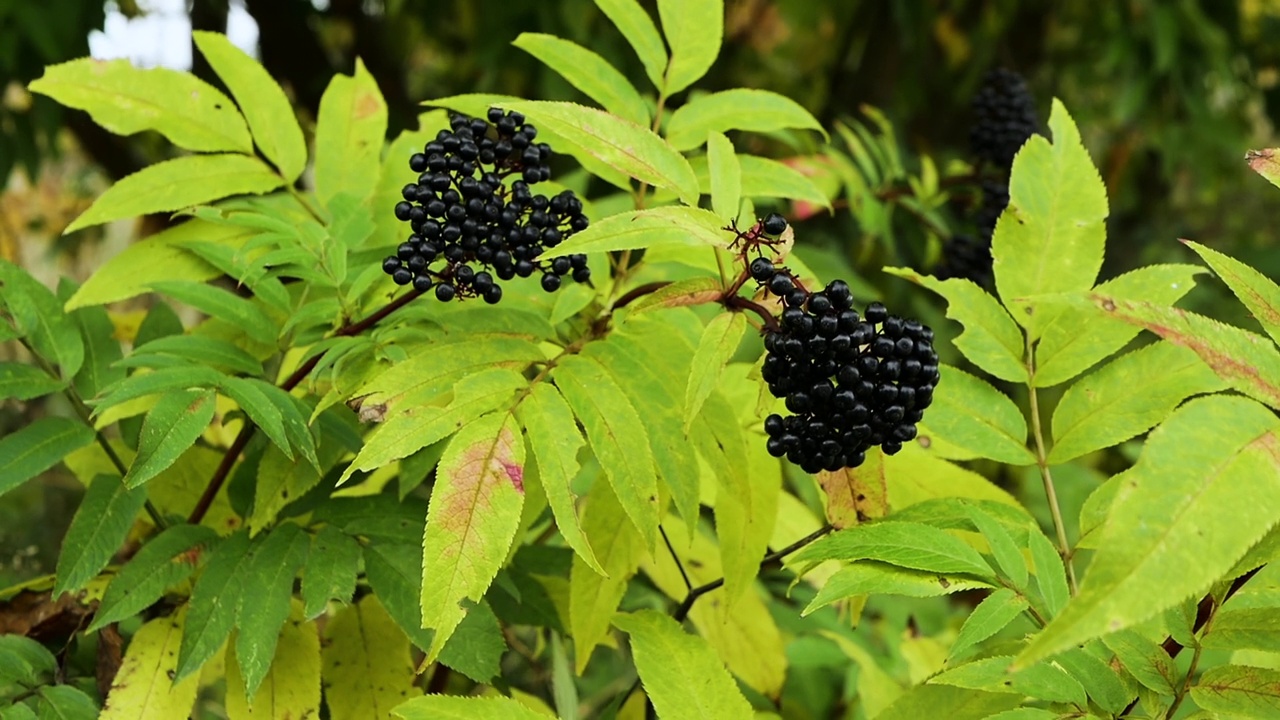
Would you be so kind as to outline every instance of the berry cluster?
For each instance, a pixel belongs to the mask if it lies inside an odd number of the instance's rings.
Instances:
[[[538,131],[519,113],[492,108],[487,121],[458,114],[451,115],[451,130],[443,130],[408,161],[411,169],[419,174],[417,182],[406,185],[394,210],[398,220],[410,222],[412,233],[381,266],[398,285],[411,285],[422,293],[434,287],[436,298],[444,302],[459,297],[481,297],[489,304],[500,302],[503,291],[496,281],[542,273],[541,287],[549,293],[559,289],[566,274],[579,283],[590,279],[585,255],[577,254],[540,262],[539,256],[588,226],[581,201],[568,189],[550,198],[530,191],[530,185],[549,179],[550,146],[534,142]],[[440,270],[429,269],[438,258],[446,262]],[[509,186],[503,181],[518,176]]]
[[[971,102],[974,120],[970,133],[971,150],[975,156],[1006,169],[1011,167],[1014,156],[1030,136],[1037,132],[1037,120],[1034,101],[1023,78],[1015,72],[1001,68],[987,73],[979,90]]]
[[[980,90],[973,100],[974,122],[970,134],[972,151],[977,159],[991,163],[1000,174],[1007,177],[1016,153],[1037,130],[1037,120],[1033,101],[1021,76],[1009,70],[997,69],[987,74]],[[943,257],[933,273],[940,279],[965,278],[989,289],[993,282],[991,243],[997,219],[1009,203],[1008,181],[987,179],[982,182],[982,200],[973,218],[978,235],[958,234],[943,245]]]
[[[853,298],[848,284],[836,279],[820,291],[810,293],[784,268],[779,268],[763,255],[749,262],[750,277],[784,302],[778,326],[765,329],[766,356],[761,373],[773,396],[783,398],[790,415],[770,414],[765,421],[768,451],[811,473],[861,465],[868,449],[878,444],[890,456],[916,436],[916,425],[932,401],[934,388],[939,379],[937,355],[932,346],[933,331],[917,321],[890,315],[881,303],[872,303],[861,315],[852,307]],[[756,227],[774,236],[786,228],[785,220],[774,213]],[[769,245],[767,239],[754,244]]]

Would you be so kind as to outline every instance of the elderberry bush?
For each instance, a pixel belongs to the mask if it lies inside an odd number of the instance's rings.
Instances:
[[[776,268],[768,258],[761,256],[750,261],[750,277],[784,302],[778,326],[766,329],[764,340],[767,353],[761,373],[773,396],[784,399],[790,415],[770,414],[765,421],[768,451],[775,457],[784,457],[807,472],[857,467],[865,461],[865,452],[878,444],[890,456],[916,436],[916,425],[931,402],[939,376],[937,355],[932,346],[933,331],[916,320],[890,315],[882,304],[872,303],[860,315],[853,307],[852,293],[846,282],[837,279],[818,292],[807,292],[785,268]],[[780,233],[787,225],[776,213],[758,225],[769,235]]]
[[[970,142],[973,155],[987,161],[1006,171],[1011,168],[1014,156],[1030,136],[1038,131],[1034,101],[1023,78],[1017,73],[1000,67],[987,73],[978,92],[972,100],[973,122],[970,133]]]
[[[449,130],[443,130],[408,161],[412,171],[420,173],[417,182],[405,185],[394,211],[397,218],[410,224],[412,233],[381,266],[398,285],[411,285],[421,293],[433,289],[439,301],[478,296],[491,304],[501,301],[503,290],[498,282],[541,273],[540,286],[549,293],[559,289],[566,275],[576,282],[588,282],[591,272],[582,253],[540,261],[542,254],[590,225],[581,202],[569,189],[549,198],[530,189],[532,185],[549,179],[552,150],[546,143],[534,143],[538,130],[519,113],[492,108],[486,120],[452,113]]]

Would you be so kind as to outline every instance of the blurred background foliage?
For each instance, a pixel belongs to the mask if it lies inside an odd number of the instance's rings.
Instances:
[[[833,197],[833,213],[802,205],[778,205],[797,222],[798,251],[823,278],[850,277],[860,292],[940,323],[933,300],[879,271],[883,265],[905,264],[929,271],[950,234],[963,231],[976,199],[968,155],[969,101],[987,70],[1003,66],[1025,75],[1044,123],[1055,95],[1071,110],[1107,186],[1112,205],[1105,278],[1151,262],[1192,261],[1176,238],[1194,238],[1280,277],[1280,260],[1270,228],[1269,187],[1242,163],[1246,149],[1271,145],[1280,102],[1280,0],[1122,0],[1063,3],[1026,0],[928,0],[894,3],[871,0],[728,0],[724,49],[698,92],[753,86],[789,95],[833,129],[831,147],[816,146],[817,135],[736,136],[740,151],[785,159]],[[253,52],[287,89],[304,121],[314,115],[325,86],[335,72],[350,72],[359,55],[389,101],[391,135],[415,126],[421,100],[463,93],[494,92],[547,99],[583,100],[574,88],[510,43],[522,32],[545,32],[573,40],[605,56],[645,91],[643,68],[624,40],[588,0],[190,0],[182,12],[186,35],[167,33],[159,42],[190,45],[189,28],[221,31],[250,17],[258,32]],[[60,274],[82,281],[104,259],[168,222],[166,217],[119,223],[62,236],[62,230],[109,183],[162,158],[173,149],[151,134],[119,138],[99,129],[82,112],[65,110],[23,89],[46,65],[90,54],[90,36],[112,22],[136,22],[160,11],[157,0],[0,0],[0,255],[24,266],[52,286]],[[42,489],[32,484],[0,505],[0,585],[51,569],[57,542],[75,504],[66,497],[75,484],[54,479]],[[1224,320],[1240,322],[1224,293],[1206,282],[1187,304]],[[1100,479],[1097,460],[1069,471],[1083,476],[1065,500],[1068,518]],[[12,404],[0,407],[0,434],[41,411]],[[859,162],[856,145],[885,166],[875,173]],[[919,190],[935,169],[944,191]],[[126,307],[114,316],[125,334],[132,315]],[[192,71],[217,85],[209,68],[198,62]]]

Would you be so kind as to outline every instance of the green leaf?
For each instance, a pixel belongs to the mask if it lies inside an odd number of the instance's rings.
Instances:
[[[558,529],[568,545],[597,573],[606,574],[600,565],[582,528],[571,484],[580,467],[577,456],[585,441],[577,427],[572,411],[558,390],[550,383],[537,383],[517,408],[517,417],[525,431],[530,450],[537,464],[538,476],[544,490]]]
[[[541,257],[548,258],[577,253],[590,253],[633,249],[646,249],[659,246],[710,246],[707,251],[709,256],[713,247],[727,247],[732,237],[723,229],[723,222],[715,213],[695,207],[669,206],[647,210],[642,210],[617,214],[595,223],[554,248],[543,253]]]
[[[432,662],[467,612],[462,601],[479,602],[505,561],[517,530],[524,499],[524,473],[525,449],[514,419],[507,413],[493,413],[467,425],[452,439],[437,469],[437,480],[431,496],[423,545],[424,559],[421,599],[424,627],[436,631],[426,656]]]
[[[172,616],[157,618],[146,623],[133,636],[106,700],[100,720],[168,720],[190,716],[199,687],[198,677],[175,678],[175,669],[178,663],[178,649],[186,631],[185,625],[189,612],[185,607]]]
[[[1021,549],[1017,546],[1007,530],[994,518],[974,505],[967,505],[966,509],[970,519],[987,541],[997,565],[1006,578],[1018,589],[1025,588],[1029,579],[1028,570]]]
[[[1027,465],[1035,462],[1035,457],[1026,446],[1027,430],[1025,419],[1012,400],[983,380],[951,366],[939,364],[941,378],[938,384],[933,403],[928,410],[929,429],[946,441],[980,456],[1015,465]],[[975,414],[973,408],[982,408],[982,412]]]
[[[1273,526],[1280,513],[1280,474],[1276,474],[1276,432],[1280,422],[1270,410],[1244,398],[1212,395],[1186,403],[1151,434],[1137,464],[1129,472],[1113,504],[1097,550],[1079,592],[1058,617],[1030,642],[1018,662],[1030,663],[1081,642],[1134,625],[1192,595],[1200,595]],[[1159,595],[1149,592],[1154,583],[1162,587]]]
[[[173,681],[179,682],[202,667],[222,646],[232,629],[241,599],[244,577],[251,564],[250,541],[247,531],[242,529],[234,533],[213,549],[202,573],[193,588],[185,627],[183,631]]]
[[[282,412],[269,396],[263,386],[274,391],[274,386],[254,378],[229,378],[223,377],[219,385],[223,393],[236,402],[245,413],[286,457],[290,459],[294,457]]]
[[[1062,557],[1049,539],[1037,529],[1028,533],[1028,543],[1035,569],[1035,575],[1037,587],[1051,616],[1056,616],[1067,603],[1069,599],[1069,589]]]
[[[960,656],[979,643],[991,637],[1007,626],[1028,607],[1027,601],[1011,589],[1001,588],[992,592],[977,606],[965,621],[948,653],[948,661]]]
[[[93,430],[79,421],[66,418],[49,416],[37,419],[23,427],[0,438],[0,496],[48,469],[63,459],[66,455],[91,443],[95,439]]]
[[[226,290],[201,283],[186,281],[162,281],[151,284],[153,290],[197,309],[213,317],[221,319],[242,330],[252,339],[268,345],[274,345],[278,335],[278,328],[262,309],[252,301],[238,296]]]
[[[1082,708],[1088,707],[1088,700],[1082,685],[1061,668],[1053,664],[1041,663],[1014,673],[1009,672],[1012,656],[995,656],[974,661],[943,672],[930,679],[930,683],[949,685],[977,690],[1017,694],[1051,702],[1070,703]],[[980,605],[975,614],[983,609]]]
[[[1280,342],[1280,286],[1250,266],[1205,246],[1188,240],[1181,241],[1199,254],[1225,282],[1240,301],[1246,306],[1272,339]]]
[[[1133,630],[1124,630],[1102,637],[1102,643],[1115,654],[1116,658],[1127,672],[1136,680],[1147,688],[1163,695],[1173,695],[1175,685],[1179,680],[1180,674],[1174,663],[1158,642],[1150,640]]]
[[[991,588],[989,583],[957,574],[942,574],[905,568],[874,561],[858,561],[839,570],[828,579],[802,613],[804,617],[821,608],[843,599],[859,595],[873,594],[896,595],[910,597],[934,597],[961,591]]]
[[[649,129],[600,110],[566,102],[548,101],[509,101],[505,106],[524,113],[532,122],[545,127],[581,151],[620,172],[656,188],[674,190],[687,205],[697,205],[699,185],[687,159]]]
[[[626,77],[601,56],[571,41],[546,34],[523,32],[511,43],[541,61],[606,110],[637,125],[646,126],[649,122],[649,110],[643,99]]]
[[[830,534],[792,555],[786,560],[786,564],[797,566],[806,572],[820,562],[834,559],[848,562],[865,559],[874,560],[898,566],[932,572],[970,574],[985,579],[994,577],[992,570],[978,552],[963,541],[944,531],[931,526],[916,523],[893,521],[881,521],[875,523],[856,526]]]
[[[275,654],[280,632],[288,617],[296,572],[305,564],[310,544],[309,536],[295,524],[282,524],[266,535],[254,552],[251,562],[238,582],[242,583],[240,605],[235,623],[237,631],[235,656],[247,696],[253,697],[266,676]]]
[[[647,433],[642,420],[620,387],[598,362],[577,356],[566,357],[554,370],[552,377],[584,427],[588,441],[625,511],[644,539],[647,547],[654,547],[659,513],[657,478]]]
[[[66,304],[67,310],[119,301],[150,291],[151,283],[160,280],[186,280],[199,282],[214,278],[222,274],[217,268],[181,247],[186,242],[197,239],[220,245],[237,245],[248,239],[252,233],[243,228],[190,219],[130,245],[97,268],[94,273],[76,292]]]
[[[91,484],[68,529],[57,564],[57,580],[52,591],[55,598],[65,592],[83,589],[113,557],[123,543],[146,500],[146,493],[140,489],[128,488],[115,476],[98,475]]]
[[[1280,670],[1240,665],[1226,665],[1208,669],[1190,689],[1190,696],[1200,708],[1208,711],[1246,717],[1271,718],[1280,713]]]
[[[231,92],[241,110],[256,143],[266,157],[278,168],[287,184],[294,182],[306,167],[307,150],[302,131],[294,116],[293,109],[284,92],[265,69],[221,34],[198,30],[193,32],[193,39],[202,54]]]
[[[353,539],[332,526],[326,525],[315,534],[302,579],[302,597],[304,601],[304,616],[311,620],[324,612],[329,601],[335,600],[348,605],[354,596],[361,552],[359,544]]]
[[[374,79],[357,57],[353,76],[335,75],[322,96],[316,122],[314,174],[315,192],[320,203],[327,206],[334,197],[345,192],[360,200],[368,199],[377,184],[380,168],[380,158],[387,128],[387,106]]]
[[[677,281],[641,298],[627,307],[628,311],[627,319],[631,319],[649,311],[686,306],[704,304],[716,301],[723,295],[724,290],[718,279],[709,277],[699,277],[687,280]]]
[[[415,677],[408,639],[382,607],[376,595],[368,595],[355,604],[340,610],[325,626],[322,647],[322,680],[325,686],[325,700],[332,720],[365,720],[390,717],[392,708],[421,693],[414,683]]]
[[[741,203],[742,191],[742,168],[731,141],[721,132],[711,132],[707,139],[707,161],[709,176],[709,187],[713,210],[722,220],[729,221],[737,217]]]
[[[961,323],[964,329],[954,342],[957,349],[974,364],[1001,379],[1024,384],[1027,378],[1022,333],[1008,312],[997,300],[973,282],[965,279],[938,280],[904,268],[885,268],[887,273],[904,278],[933,291],[947,299],[947,317]]]
[[[449,377],[477,375],[482,370],[496,366],[522,369],[531,363],[545,360],[545,356],[535,343],[523,338],[495,336],[464,340],[450,346],[449,353],[440,353],[437,346],[432,346],[402,362],[396,363],[361,386],[356,396],[367,396],[365,403],[386,405],[391,415],[406,398],[411,398],[410,408],[421,405],[424,400],[421,393]]]
[[[807,176],[792,166],[771,158],[743,154],[738,156],[742,174],[742,196],[749,198],[780,198],[804,201],[831,210],[831,201],[827,194]]]
[[[1268,652],[1280,652],[1280,608],[1266,607],[1233,609],[1229,606],[1215,614],[1214,618],[1202,640],[1203,646],[1208,649],[1236,650],[1241,649],[1250,649]]]
[[[1105,186],[1082,143],[1076,125],[1060,101],[1055,98],[1048,123],[1054,139],[1052,146],[1043,136],[1033,134],[1014,159],[1009,190],[1009,208],[1001,215],[992,242],[993,266],[997,290],[1006,307],[1012,307],[1013,299],[1091,289],[1102,263],[1108,207]],[[1042,328],[1038,313],[1018,313],[1013,317],[1035,337]]]
[[[109,408],[144,396],[192,388],[218,386],[232,380],[212,369],[202,366],[185,366],[159,369],[153,372],[136,373],[109,388],[107,395],[87,401],[95,408],[94,415],[99,417]]]
[[[85,227],[141,215],[177,210],[237,195],[266,193],[281,186],[283,179],[257,158],[236,154],[186,156],[155,163],[116,182],[65,229],[64,235]]]
[[[1221,390],[1224,384],[1191,350],[1166,342],[1159,342],[1122,356],[1072,385],[1062,397],[1055,409],[1052,422],[1054,445],[1048,457],[1050,463],[1059,464],[1093,451],[1115,445],[1148,430],[1166,417],[1184,400],[1193,395]]]
[[[66,383],[49,375],[39,368],[25,363],[7,362],[0,362],[0,399],[27,400],[49,394],[66,387]]]
[[[1119,350],[1136,337],[1140,330],[1121,323],[1097,323],[1094,309],[1063,306],[1043,330],[1035,349],[1036,371],[1034,382],[1036,387],[1050,387],[1075,377],[1106,357]],[[1162,306],[1172,305],[1195,286],[1194,276],[1204,270],[1192,265],[1152,265],[1135,270],[1096,286],[1095,292],[1109,297],[1148,301]]]
[[[74,378],[75,387],[82,398],[94,397],[104,388],[124,378],[126,374],[124,369],[112,366],[122,358],[121,346],[115,337],[115,328],[106,310],[100,307],[88,307],[73,311],[69,314],[79,327],[84,343],[84,363]]]
[[[400,627],[412,643],[425,651],[430,648],[433,632],[423,628],[420,600],[423,574],[423,554],[420,540],[416,538],[414,543],[390,542],[368,542],[363,549],[364,565],[369,584],[388,614]]]
[[[1186,311],[1143,302],[1124,301],[1094,294],[1088,299],[1103,315],[1153,332],[1172,343],[1191,349],[1222,379],[1235,389],[1272,407],[1280,408],[1280,353],[1268,338]]]
[[[143,423],[138,442],[138,453],[123,480],[128,488],[138,488],[171,465],[201,436],[212,420],[215,410],[215,393],[211,390],[175,390],[165,393],[148,413]]]
[[[102,598],[88,631],[92,633],[110,623],[120,621],[141,612],[162,596],[166,589],[189,577],[195,571],[197,555],[217,540],[217,535],[211,528],[199,525],[180,524],[169,527],[143,545],[136,555],[116,573]]]
[[[663,76],[668,64],[668,57],[665,45],[652,19],[636,0],[595,0],[596,5],[619,30],[635,51],[645,69],[647,75],[655,87],[659,88],[663,87]]]
[[[49,96],[63,105],[87,111],[95,122],[117,135],[129,135],[146,130],[156,130],[179,147],[200,152],[232,151],[252,154],[252,144],[248,130],[235,105],[222,93],[189,73],[163,68],[141,69],[134,67],[129,60],[103,60],[84,58],[47,67],[43,76],[28,86],[31,91]]]
[[[548,716],[531,709],[519,701],[508,697],[472,697],[432,694],[408,701],[392,709],[392,715],[403,720],[546,720]]]
[[[664,35],[671,50],[671,56],[666,68],[661,89],[663,96],[670,96],[686,88],[705,75],[716,59],[722,42],[725,10],[723,0],[659,0],[657,4]]]
[[[686,633],[675,620],[653,610],[642,610],[634,613],[617,615],[612,624],[630,636],[632,654],[646,693],[660,717],[670,720],[723,718],[727,720],[737,720],[753,715],[750,706],[737,688],[730,674],[703,639]]]
[[[693,357],[692,370],[686,388],[684,402],[684,430],[687,435],[691,425],[700,412],[707,398],[719,385],[724,368],[736,352],[746,329],[746,318],[742,313],[725,312],[719,314],[708,323]]]
[[[876,716],[876,720],[920,720],[924,718],[946,718],[950,720],[987,720],[1001,712],[1019,706],[1022,701],[1021,697],[1005,693],[996,693],[931,683],[924,683],[911,688]]]
[[[53,685],[41,687],[38,692],[40,700],[37,705],[39,717],[51,720],[96,720],[99,716],[99,710],[93,701],[82,691],[68,685]]]
[[[578,555],[574,557],[570,575],[569,616],[571,634],[574,639],[576,672],[581,675],[589,662],[593,650],[607,635],[610,624],[645,551],[642,538],[627,518],[612,489],[605,482],[595,482],[588,493],[583,521],[583,531],[597,553],[603,572],[589,567]]]
[[[439,662],[479,683],[490,684],[501,672],[501,660],[509,648],[498,618],[487,602],[481,601],[470,609],[441,652]]]
[[[38,642],[25,636],[14,633],[0,635],[0,680],[7,682],[12,680],[28,686],[34,686],[46,681],[41,676],[52,676],[58,668],[58,660],[51,652]]]
[[[442,411],[437,407],[426,408],[419,412],[410,411],[385,422],[366,439],[365,445],[340,479],[339,485],[357,471],[369,471],[410,455],[451,435],[486,413],[508,404],[517,390],[527,387],[528,380],[517,371],[505,368],[493,368],[468,377],[459,383],[455,391],[453,401]]]
[[[71,379],[83,365],[84,351],[78,328],[72,319],[66,315],[55,294],[21,268],[0,258],[0,303],[6,306],[21,336],[25,337],[36,352],[47,361],[57,365],[64,378]]]
[[[157,362],[150,356],[161,356],[206,364],[216,369],[256,376],[264,374],[261,362],[239,347],[227,341],[199,335],[174,335],[153,340],[138,348],[125,360],[119,364],[125,367],[153,367],[152,363]]]
[[[1110,714],[1119,715],[1137,695],[1136,689],[1130,690],[1131,683],[1122,680],[1117,668],[1112,667],[1087,649],[1076,649],[1058,656],[1054,662],[1065,670],[1082,685],[1088,696]]]
[[[266,720],[319,717],[321,698],[320,639],[315,624],[290,622],[283,627],[269,672],[255,695],[249,696],[235,655],[229,648],[225,656],[227,689],[225,702],[228,717],[232,720]]]
[[[721,133],[731,130],[742,130],[765,133],[794,128],[816,130],[826,136],[821,124],[808,110],[788,97],[767,90],[737,88],[699,96],[678,108],[671,116],[666,128],[668,142],[677,150],[686,151],[701,146],[709,133]]]

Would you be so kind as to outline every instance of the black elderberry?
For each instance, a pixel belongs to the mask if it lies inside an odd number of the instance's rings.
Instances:
[[[762,256],[752,261],[750,267],[750,271],[752,278],[759,282],[767,282],[774,276],[775,270],[772,262]]]
[[[1015,154],[1038,128],[1034,101],[1023,78],[1016,73],[1003,68],[988,72],[972,102],[973,118],[970,135],[971,148],[974,155],[1006,170],[1010,169]]]
[[[776,213],[770,213],[764,220],[762,224],[762,228],[764,232],[770,235],[779,235],[785,231],[787,227],[787,222],[784,217]]]
[[[542,286],[550,291],[559,287],[563,275],[584,283],[591,277],[584,255],[546,261],[538,260],[546,251],[590,226],[581,201],[568,189],[551,198],[535,193],[529,186],[550,178],[551,147],[534,141],[538,134],[521,114],[493,108],[482,119],[452,114],[448,129],[439,131],[434,139],[409,157],[410,170],[418,174],[417,182],[404,186],[394,210],[397,219],[410,223],[415,234],[383,262],[383,269],[396,282],[426,289],[435,286],[438,299],[481,297],[492,304],[503,296],[494,278],[503,281],[542,272]],[[487,282],[476,284],[472,276],[480,276],[470,265],[484,267]],[[432,271],[430,265],[442,257],[449,266]],[[432,275],[449,278],[451,282],[435,284]]]

